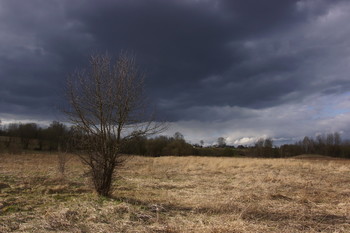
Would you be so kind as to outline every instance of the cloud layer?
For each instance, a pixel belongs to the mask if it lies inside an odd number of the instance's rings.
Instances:
[[[322,132],[341,130],[345,136],[349,135],[348,95],[350,91],[350,23],[350,3],[346,1],[307,0],[267,1],[239,0],[136,0],[130,1],[54,0],[49,2],[44,0],[22,1],[0,0],[0,81],[0,118],[6,121],[17,120],[47,121],[61,118],[60,113],[52,106],[60,106],[65,77],[76,68],[87,66],[88,54],[107,51],[116,56],[122,49],[135,51],[139,64],[147,73],[147,89],[151,98],[157,105],[161,117],[169,120],[193,142],[205,139],[210,143],[220,136],[225,136],[229,142],[237,144],[247,142],[255,137],[270,136],[282,141]]]

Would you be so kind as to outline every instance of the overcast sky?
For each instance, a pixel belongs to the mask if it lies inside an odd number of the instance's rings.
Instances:
[[[147,93],[156,105],[160,116],[172,122],[167,134],[171,135],[177,131],[181,132],[189,142],[198,143],[200,139],[211,145],[220,136],[224,136],[229,144],[248,144],[260,137],[272,137],[277,144],[298,140],[304,136],[314,136],[320,133],[340,132],[344,138],[350,138],[350,1],[324,0],[172,0],[29,0],[0,0],[0,119],[5,123],[14,121],[47,123],[53,120],[64,120],[56,107],[62,104],[61,92],[67,75],[76,69],[86,67],[90,53],[107,51],[116,57],[122,49],[136,52],[138,64],[146,71]]]

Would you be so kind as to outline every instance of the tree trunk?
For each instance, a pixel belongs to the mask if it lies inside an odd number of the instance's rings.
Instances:
[[[93,177],[92,177],[95,189],[98,194],[102,196],[108,197],[110,194],[111,189],[112,185],[112,181],[114,170],[115,167],[111,164],[107,164],[109,165],[101,166],[96,166],[93,170]]]

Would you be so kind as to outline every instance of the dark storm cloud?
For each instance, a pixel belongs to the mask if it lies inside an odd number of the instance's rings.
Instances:
[[[60,97],[66,75],[76,68],[86,66],[89,53],[109,51],[110,54],[117,55],[122,49],[134,51],[141,66],[145,69],[147,76],[147,89],[152,99],[158,103],[160,114],[171,120],[188,119],[227,119],[217,110],[204,111],[197,115],[195,110],[210,107],[233,106],[261,109],[301,100],[306,97],[318,93],[328,94],[349,91],[349,81],[344,80],[342,66],[336,71],[337,77],[332,76],[332,70],[325,70],[323,64],[334,65],[331,43],[337,40],[342,42],[346,35],[335,38],[330,37],[324,38],[317,35],[306,36],[313,28],[313,22],[330,11],[339,1],[304,0],[306,1],[278,0],[263,1],[247,0],[179,0],[85,1],[17,1],[1,0],[0,5],[1,32],[0,65],[0,108],[0,112],[42,117],[43,111],[52,112],[52,106],[60,104]],[[319,70],[327,74],[323,81],[317,82],[320,77]]]

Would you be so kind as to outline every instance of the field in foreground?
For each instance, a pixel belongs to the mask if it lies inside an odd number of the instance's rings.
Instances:
[[[82,166],[76,158],[69,161],[65,178],[61,178],[57,171],[57,162],[56,155],[0,155],[0,232],[350,232],[350,160],[266,159],[238,158],[164,157],[155,158],[133,157],[118,174],[118,180],[115,184],[116,188],[112,198],[100,198],[93,194]]]

